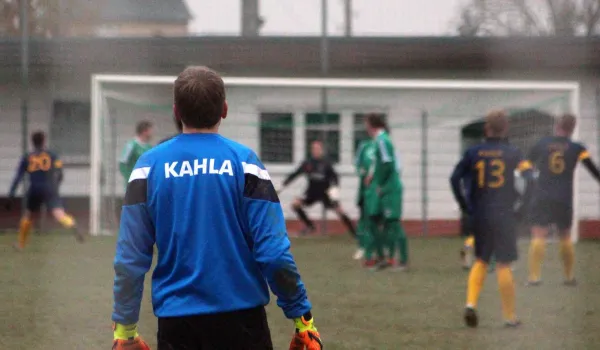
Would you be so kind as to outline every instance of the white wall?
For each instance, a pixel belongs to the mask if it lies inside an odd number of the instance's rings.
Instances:
[[[528,107],[535,106],[552,113],[561,112],[560,92],[509,92],[505,93],[407,90],[389,91],[331,89],[329,93],[329,112],[341,113],[341,163],[336,167],[342,175],[342,202],[353,217],[357,214],[354,204],[357,180],[353,173],[353,124],[352,116],[354,112],[383,111],[387,113],[396,147],[404,165],[403,179],[405,186],[405,217],[417,219],[421,218],[421,161],[421,117],[423,109],[429,111],[428,144],[428,197],[430,218],[456,218],[458,214],[448,186],[448,177],[460,154],[460,130],[463,125],[482,115],[491,108],[504,107]],[[294,112],[296,124],[294,135],[294,163],[300,162],[304,155],[304,113],[320,111],[320,94],[318,89],[262,88],[229,88],[228,95],[230,110],[229,116],[224,122],[222,131],[224,135],[235,139],[255,149],[259,153],[259,112]],[[115,137],[111,139],[109,129],[105,130],[105,140],[114,153],[106,158],[116,160],[124,144],[133,134],[135,123],[141,119],[153,119],[159,132],[158,139],[174,132],[169,106],[170,92],[163,87],[158,89],[128,90],[134,96],[155,101],[156,107],[142,108],[130,104],[110,103],[118,120]],[[19,103],[16,86],[3,86],[0,99],[0,189],[7,189],[20,153]],[[52,78],[53,84],[34,84],[30,115],[30,129],[48,129],[52,102],[55,98],[87,100],[89,93],[88,78],[64,77]],[[597,133],[595,92],[600,80],[582,76],[580,131],[579,137],[588,147],[593,156],[597,159]],[[581,218],[597,218],[599,213],[598,187],[585,171],[580,171],[579,203]],[[87,195],[89,191],[89,171],[85,169],[67,169],[66,181],[62,191],[64,195]],[[302,178],[283,193],[281,198],[288,215],[293,215],[288,209],[293,198],[301,194],[305,186]],[[295,165],[267,165],[277,186]],[[121,194],[123,185],[119,175],[114,190]],[[315,206],[310,214],[318,215],[321,209]],[[555,79],[569,80],[575,77],[560,77]],[[512,78],[526,78],[523,73]],[[485,77],[499,79],[506,75]],[[532,73],[528,80],[536,78]]]

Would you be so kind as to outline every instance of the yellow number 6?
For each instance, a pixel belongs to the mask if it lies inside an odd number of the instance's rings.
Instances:
[[[565,166],[564,155],[560,152],[553,152],[550,154],[549,161],[549,168],[552,173],[556,174],[560,174],[565,170]]]

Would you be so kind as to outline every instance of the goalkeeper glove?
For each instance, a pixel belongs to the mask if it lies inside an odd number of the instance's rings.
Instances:
[[[333,201],[337,201],[339,200],[340,190],[339,192],[339,187],[335,186],[333,186],[329,188],[327,192],[328,197]]]
[[[113,343],[112,350],[150,350],[150,348],[145,341],[144,342],[138,333],[136,324],[128,325],[122,325],[117,323],[113,323],[113,327],[114,337]]]
[[[301,317],[294,319],[296,329],[290,345],[290,350],[323,350],[323,345],[319,334],[313,323],[314,321],[310,312]]]

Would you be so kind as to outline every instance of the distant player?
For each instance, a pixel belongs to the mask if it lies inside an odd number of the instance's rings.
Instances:
[[[146,273],[151,269],[155,244],[158,252],[152,275],[152,300],[154,312],[158,319],[157,343],[160,350],[209,349],[230,350],[254,349],[268,350],[273,348],[265,307],[270,301],[269,287],[277,297],[277,303],[294,326],[290,350],[319,350],[323,347],[311,313],[311,304],[292,255],[281,206],[268,172],[252,150],[220,135],[219,128],[228,111],[223,79],[207,67],[190,67],[180,74],[174,84],[174,113],[184,124],[183,133],[143,154],[136,164],[128,183],[114,262],[113,350],[149,350],[148,346],[139,336],[137,328]]]
[[[520,324],[515,312],[515,291],[511,263],[517,259],[517,247],[515,207],[519,198],[515,185],[515,170],[519,170],[528,183],[527,189],[531,189],[532,174],[531,164],[523,159],[519,150],[508,143],[505,138],[508,131],[508,119],[503,111],[493,111],[486,116],[484,129],[486,140],[481,144],[469,148],[456,166],[451,177],[452,191],[461,209],[470,216],[475,240],[475,252],[476,260],[471,269],[468,280],[465,316],[465,321],[468,327],[475,327],[479,324],[476,310],[479,297],[487,272],[488,265],[493,255],[498,263],[496,268],[505,326],[514,327]]]
[[[73,231],[78,241],[83,242],[84,238],[82,234],[77,230],[74,218],[66,213],[63,208],[59,195],[59,185],[62,181],[63,177],[62,170],[62,163],[56,154],[50,151],[45,148],[45,132],[38,131],[33,133],[31,137],[34,150],[22,158],[19,164],[17,172],[10,189],[9,194],[9,199],[6,210],[10,210],[12,206],[17,188],[25,175],[29,175],[29,188],[26,189],[26,208],[20,222],[18,237],[18,241],[14,246],[19,251],[23,250],[28,242],[29,235],[33,221],[32,214],[38,214],[41,208],[44,204],[50,210],[54,218],[64,227]]]
[[[153,133],[153,124],[149,121],[141,121],[136,126],[136,137],[127,142],[123,150],[119,163],[119,169],[126,185],[135,164],[141,155],[152,147],[150,143]]]
[[[305,226],[301,233],[302,235],[312,232],[316,230],[314,223],[308,217],[303,208],[318,202],[322,203],[326,209],[331,209],[335,211],[352,236],[356,237],[356,231],[352,222],[343,210],[338,200],[339,192],[339,181],[337,173],[330,162],[324,156],[323,145],[321,141],[313,141],[311,144],[311,157],[300,164],[298,168],[286,178],[280,191],[287,186],[299,176],[305,174],[308,179],[308,185],[303,197],[295,199],[291,206]]]
[[[365,123],[366,130],[373,139],[375,155],[368,173],[364,180],[365,188],[365,210],[369,218],[369,231],[374,240],[374,244],[378,257],[382,256],[382,248],[386,246],[388,251],[387,260],[380,262],[379,268],[392,267],[397,270],[405,270],[408,265],[408,243],[406,234],[400,221],[402,216],[403,185],[400,177],[401,173],[401,168],[385,122],[380,115],[371,114],[366,118]],[[396,261],[396,249],[399,249],[400,261]]]
[[[600,182],[600,172],[590,158],[589,153],[583,145],[572,141],[571,137],[576,125],[576,120],[575,116],[568,114],[560,117],[555,125],[555,135],[541,139],[530,151],[529,159],[539,173],[537,180],[537,185],[534,191],[530,217],[532,228],[532,238],[529,251],[529,270],[528,285],[537,285],[541,283],[541,270],[545,249],[545,242],[549,225],[556,225],[560,236],[560,254],[563,261],[566,285],[575,285],[576,283],[573,273],[575,254],[571,238],[571,230],[573,218],[573,194],[574,172],[577,164],[580,160],[596,180]]]

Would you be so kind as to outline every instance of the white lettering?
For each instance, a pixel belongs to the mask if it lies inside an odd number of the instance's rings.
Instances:
[[[172,176],[175,177],[179,177],[178,173],[175,172],[175,167],[178,163],[179,162],[175,162],[171,163],[165,163],[165,177],[168,178]]]
[[[202,169],[202,174],[206,174],[207,166],[207,160],[205,157],[203,160],[202,158],[202,163],[200,164],[198,159],[195,159],[194,162],[194,175],[198,175],[200,169]]]
[[[209,174],[219,174],[219,171],[215,169],[214,165],[215,161],[214,159],[210,159],[209,165],[210,164],[209,170]]]
[[[219,175],[226,173],[230,176],[233,176],[232,166],[230,160],[225,160],[222,165],[219,171]]]
[[[183,161],[182,164],[180,171],[179,176],[188,175],[192,176],[193,174],[193,172],[189,161]]]

